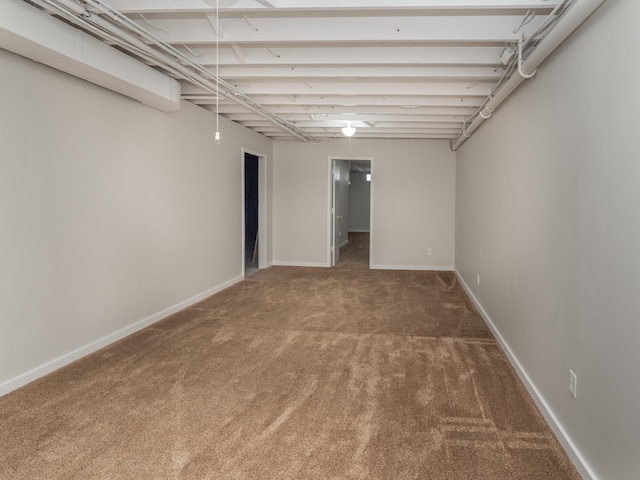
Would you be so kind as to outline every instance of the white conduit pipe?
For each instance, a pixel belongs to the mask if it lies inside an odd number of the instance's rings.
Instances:
[[[85,8],[71,0],[55,0],[55,2],[74,12],[75,14],[79,15],[83,15],[87,14],[87,12]]]
[[[607,0],[577,0],[559,20],[555,26],[522,64],[521,67],[524,72],[533,72],[561,44],[599,7]],[[466,140],[499,106],[525,79],[520,74],[514,74],[507,81],[486,103],[471,123],[465,127],[452,144],[451,149],[455,152]]]
[[[173,73],[179,78],[185,79],[184,75],[172,69],[154,56],[156,52],[136,38],[129,36],[127,39],[125,32],[118,31],[118,36],[107,31],[105,27],[105,22],[101,17],[93,16],[86,10],[79,12],[72,8],[66,8],[61,9],[58,5],[67,4],[58,0],[29,0],[34,4],[40,6],[45,11],[55,14],[63,13],[68,21],[73,24],[85,29],[104,41],[108,41],[115,45],[117,45],[154,65],[162,68]],[[88,18],[92,18],[93,23],[88,22]],[[132,42],[137,42],[138,46],[132,45]]]
[[[74,24],[84,28],[102,38],[110,40],[124,49],[136,55],[145,59],[151,63],[168,71],[180,78],[194,82],[193,74],[182,65],[172,59],[161,54],[143,42],[96,15],[89,15],[89,12],[85,11],[87,15],[81,14],[78,16],[70,14],[66,18]],[[44,8],[53,13],[57,12],[49,8],[58,2],[52,0],[30,0],[34,3]],[[207,88],[201,84],[202,88]]]
[[[191,60],[176,50],[170,45],[159,40],[149,32],[110,6],[102,0],[83,0],[86,4],[101,12],[113,21],[121,23],[125,28],[132,29],[169,55],[177,55],[177,60],[167,57],[164,53],[150,49],[173,69],[182,73],[188,81],[212,93],[219,95],[245,107],[296,137],[305,141],[315,141],[315,139],[298,127],[268,110],[211,73],[201,65]],[[115,27],[100,18],[100,26],[112,32]],[[118,28],[118,33],[126,35],[135,45],[135,39]],[[196,70],[190,70],[178,61],[181,60]],[[142,41],[138,43],[147,47]],[[220,85],[226,89],[219,89]],[[92,21],[96,20],[92,16]]]
[[[186,60],[197,71],[192,71],[171,56],[171,46],[161,44],[148,32],[132,22],[129,26],[134,28],[137,32],[152,43],[165,50],[167,54],[160,52],[152,47],[97,15],[93,14],[84,9],[69,8],[73,5],[81,7],[70,0],[31,0],[46,9],[57,4],[62,6],[61,11],[70,11],[79,16],[70,15],[66,18],[80,26],[88,27],[100,36],[100,33],[95,31],[96,27],[124,41],[120,45],[138,55],[143,56],[159,67],[163,68],[205,90],[228,99],[241,105],[273,123],[294,136],[305,141],[314,141],[314,138],[294,125],[270,112],[241,93],[236,91],[220,79],[220,85],[227,87],[227,91],[218,88],[211,78],[207,78],[202,74],[212,75],[199,64]],[[116,20],[120,18],[124,20],[129,20],[101,1],[84,0],[86,4]]]

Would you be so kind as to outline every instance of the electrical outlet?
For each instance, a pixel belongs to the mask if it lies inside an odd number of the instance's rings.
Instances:
[[[576,398],[577,394],[576,387],[577,389],[577,377],[575,373],[570,369],[569,372],[569,391],[574,398]]]
[[[427,248],[427,255],[430,256],[432,255],[432,250],[431,248]]]
[[[479,287],[480,283],[480,276],[481,275],[477,274],[477,284]]]

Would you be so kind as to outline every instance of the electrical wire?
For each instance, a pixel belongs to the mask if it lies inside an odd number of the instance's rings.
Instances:
[[[524,18],[519,26],[514,31],[513,29],[513,34],[518,34],[521,30],[521,29],[532,21],[535,17],[536,16],[535,11],[529,10],[526,13]]]
[[[152,28],[162,31],[169,34],[173,33],[173,32],[169,30],[154,24],[150,21],[144,16],[144,15],[140,14],[139,15],[144,23]]]

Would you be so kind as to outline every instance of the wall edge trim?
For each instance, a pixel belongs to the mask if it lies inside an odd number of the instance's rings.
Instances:
[[[319,267],[326,268],[331,266],[330,264],[322,262],[306,262],[284,261],[279,261],[275,260],[272,265],[275,266],[279,266],[302,267]]]
[[[67,365],[147,327],[171,315],[227,288],[243,280],[242,275],[201,293],[159,312],[103,337],[47,362],[0,384],[0,398],[30,383]]]
[[[455,268],[452,266],[441,266],[411,265],[395,265],[375,264],[371,264],[370,267],[372,269],[387,270],[402,270],[425,271],[455,271]]]
[[[457,269],[454,271],[458,280],[496,339],[502,350],[547,422],[558,439],[562,447],[567,454],[582,477],[586,480],[599,480],[565,429],[520,362],[488,314],[484,309],[479,301],[475,296]]]

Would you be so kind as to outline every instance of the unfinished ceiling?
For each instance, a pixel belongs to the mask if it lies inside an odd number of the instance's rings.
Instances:
[[[33,0],[27,1],[82,29],[81,22],[51,10],[51,6],[87,12],[78,16],[84,21],[115,20],[134,37],[164,55],[177,59],[177,64],[207,78],[205,82],[194,81],[183,69],[168,68],[137,47],[129,48],[109,34],[101,38],[173,77],[182,84],[182,98],[209,109],[233,121],[275,139],[315,141],[343,136],[341,129],[351,123],[359,138],[459,139],[465,123],[474,118],[495,90],[517,71],[518,43],[523,42],[523,58],[552,28],[555,21],[573,1],[556,0],[236,0],[210,0]],[[136,29],[122,25],[123,18]],[[86,31],[100,38],[96,29]]]

